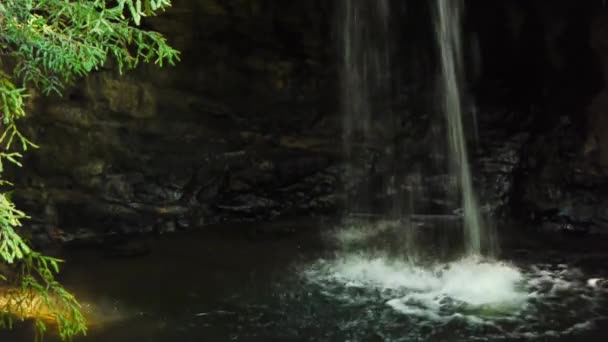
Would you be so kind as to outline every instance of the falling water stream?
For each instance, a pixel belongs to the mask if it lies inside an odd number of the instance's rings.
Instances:
[[[339,49],[342,59],[340,76],[341,86],[341,108],[343,120],[343,147],[345,158],[352,161],[365,150],[369,152],[375,139],[374,126],[378,121],[379,108],[377,97],[386,91],[390,71],[388,45],[388,31],[389,9],[388,0],[367,1],[355,0],[341,0],[338,20],[341,24]],[[354,211],[369,212],[371,205],[371,192],[370,183],[361,184],[357,198],[347,198],[347,207]],[[346,178],[357,178],[357,173],[366,172],[363,168],[348,166]]]
[[[441,87],[442,109],[446,119],[451,171],[458,179],[459,189],[463,212],[466,251],[472,255],[480,255],[482,251],[482,242],[488,241],[490,246],[494,245],[491,240],[483,236],[484,232],[482,225],[482,220],[477,199],[473,187],[471,168],[468,160],[467,143],[463,121],[462,89],[463,79],[462,35],[461,22],[463,7],[463,0],[436,0],[437,12],[435,25],[438,45],[440,50],[441,72]],[[489,254],[493,254],[490,249]]]
[[[381,142],[387,137],[378,136],[387,132],[375,127],[390,126],[388,109],[378,104],[391,102],[389,88],[391,79],[390,48],[390,3],[386,0],[376,1],[342,0],[339,21],[342,25],[340,45],[342,58],[341,77],[341,98],[343,117],[343,138],[345,159],[349,161],[345,179],[363,179],[360,189],[354,196],[348,197],[346,205],[349,212],[373,212],[372,205],[375,190],[365,182],[372,177],[369,162],[358,163],[357,159],[374,153],[371,149],[382,150]],[[462,0],[449,1],[437,0],[434,26],[439,54],[440,85],[438,94],[445,123],[445,131],[449,161],[449,175],[456,180],[451,192],[444,195],[458,197],[462,215],[464,235],[464,249],[469,255],[494,254],[494,235],[490,226],[483,223],[473,185],[465,128],[465,114],[462,102],[464,87],[461,22],[463,4]],[[397,208],[397,212],[404,218],[414,213],[411,208]],[[395,175],[383,174],[384,179],[394,179]],[[390,208],[375,209],[381,212]],[[387,206],[396,205],[400,203],[388,203]]]
[[[464,85],[462,23],[464,4],[463,0],[435,0],[434,25],[439,54],[440,90],[438,94],[445,123],[450,178],[456,180],[452,195],[457,195],[461,209],[465,255],[447,260],[435,257],[437,249],[448,249],[463,240],[451,238],[447,230],[435,240],[449,239],[447,243],[411,241],[412,227],[405,224],[408,220],[345,223],[327,236],[337,247],[334,255],[317,261],[303,271],[304,277],[325,296],[343,305],[381,312],[380,303],[393,310],[378,316],[371,314],[349,324],[363,325],[365,320],[380,322],[385,326],[397,325],[405,328],[393,336],[388,328],[381,332],[391,341],[428,340],[559,339],[593,327],[596,320],[604,320],[604,313],[596,310],[601,299],[585,283],[579,270],[566,264],[545,264],[523,265],[508,260],[496,261],[496,238],[491,225],[483,222],[474,186],[468,150],[465,125],[467,112],[463,105]],[[365,1],[343,0],[347,3],[344,24],[346,66],[343,81],[346,96],[344,109],[346,137],[351,137],[356,124],[363,125],[363,139],[369,139],[375,113],[369,97],[379,85],[379,78],[370,78],[370,56],[378,56],[379,47],[368,40],[369,24],[383,22],[377,20],[379,11],[356,11]],[[352,140],[347,140],[348,157],[352,157]],[[425,260],[417,257],[417,252],[428,249]],[[567,305],[584,302],[588,304],[587,308]],[[387,3],[378,1],[379,8],[387,8]],[[376,33],[389,34],[385,30],[377,29]],[[393,317],[392,313],[401,314],[401,319]],[[559,297],[563,302],[553,301]],[[363,46],[367,51],[358,51]]]
[[[412,249],[426,249],[433,252],[455,243],[451,240],[440,242],[448,233],[412,242],[411,227],[404,226],[405,220],[382,220],[345,223],[332,230],[320,222],[290,222],[266,223],[267,227],[253,227],[261,231],[273,225],[293,228],[297,235],[287,239],[261,239],[238,237],[233,232],[252,227],[241,225],[150,241],[149,256],[124,260],[105,257],[97,251],[69,252],[64,282],[80,296],[95,318],[89,336],[80,341],[143,341],[158,342],[181,341],[448,341],[604,341],[608,319],[608,291],[597,285],[608,277],[608,253],[586,261],[578,252],[555,250],[527,241],[502,253],[500,262],[493,256],[493,234],[482,221],[474,190],[467,150],[462,99],[463,87],[463,67],[461,23],[464,3],[460,0],[435,0],[435,31],[440,54],[441,86],[440,94],[447,130],[451,172],[457,180],[464,221],[465,255],[445,260],[437,257],[413,258]],[[391,3],[387,0],[342,0],[340,24],[342,28],[344,143],[345,157],[352,157],[372,139],[378,112],[376,96],[381,93],[390,72],[388,23]],[[26,328],[9,333],[0,330],[0,339],[22,342],[32,341]],[[57,336],[50,336],[50,341],[58,341]]]
[[[389,73],[388,58],[385,44],[387,35],[388,7],[388,0],[382,0],[374,1],[342,0],[343,26],[341,46],[343,60],[341,76],[342,90],[342,107],[344,122],[344,136],[345,150],[347,154],[352,153],[353,145],[357,142],[365,141],[370,139],[374,108],[373,99],[375,92],[383,85],[384,77]]]

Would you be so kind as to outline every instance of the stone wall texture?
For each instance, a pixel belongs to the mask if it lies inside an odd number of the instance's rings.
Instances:
[[[182,61],[174,67],[143,66],[120,77],[110,65],[68,89],[62,98],[37,98],[34,112],[24,124],[25,132],[42,147],[28,154],[25,169],[15,171],[16,186],[15,201],[33,217],[26,224],[35,239],[64,241],[94,239],[111,234],[160,233],[224,222],[269,220],[282,217],[338,214],[346,197],[357,196],[357,183],[378,184],[373,198],[381,204],[387,202],[386,179],[377,175],[398,175],[393,186],[402,190],[416,182],[441,192],[442,174],[413,179],[410,174],[419,159],[429,155],[434,136],[434,85],[433,40],[429,9],[422,3],[393,1],[394,83],[389,105],[399,120],[379,120],[376,142],[360,150],[359,166],[362,174],[345,177],[346,164],[342,156],[339,71],[335,3],[321,0],[291,1],[249,0],[180,0],[166,13],[143,23],[146,27],[163,32],[174,46],[182,51]],[[599,10],[601,2],[572,6],[563,1],[513,1],[499,5],[470,0],[466,29],[467,59],[478,67],[469,69],[472,90],[478,103],[479,139],[473,161],[483,202],[497,214],[539,221],[539,226],[600,231],[608,223],[606,181],[608,164],[607,99],[602,70],[607,70],[605,11]]]

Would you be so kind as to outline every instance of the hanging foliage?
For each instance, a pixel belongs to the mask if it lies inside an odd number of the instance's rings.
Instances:
[[[144,63],[154,63],[160,66],[167,64],[172,65],[179,60],[179,52],[172,48],[161,34],[143,29],[139,26],[144,17],[153,16],[171,6],[171,0],[1,0],[0,5],[0,186],[5,189],[12,184],[1,176],[7,163],[21,167],[22,152],[37,147],[18,130],[18,120],[26,115],[26,99],[30,91],[34,90],[48,95],[54,93],[60,95],[63,89],[77,79],[99,69],[111,59],[115,61],[120,73]],[[77,335],[86,333],[86,325],[77,300],[55,280],[61,261],[33,251],[19,233],[22,222],[28,216],[16,208],[7,192],[0,192],[0,327],[11,327],[14,319],[34,319],[40,336],[47,330],[48,315],[54,320],[62,339],[69,340]],[[39,317],[33,314],[34,308],[44,307],[47,317]]]

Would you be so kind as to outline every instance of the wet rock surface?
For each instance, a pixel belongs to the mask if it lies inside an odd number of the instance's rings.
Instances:
[[[589,31],[588,44],[595,57],[596,74],[600,79],[596,87],[583,98],[578,98],[579,104],[574,107],[557,107],[559,100],[554,101],[554,106],[544,106],[544,114],[537,115],[533,124],[536,128],[521,154],[521,167],[517,173],[518,185],[515,191],[518,201],[516,208],[520,214],[535,223],[541,231],[556,232],[570,236],[605,235],[608,231],[608,221],[606,216],[605,207],[608,202],[608,173],[605,166],[606,134],[605,123],[608,112],[608,104],[605,90],[608,80],[606,72],[606,42],[608,38],[606,22],[607,10],[602,7],[589,16]],[[570,100],[577,98],[575,94],[569,94]]]
[[[110,66],[66,91],[62,99],[38,98],[30,120],[22,124],[25,134],[42,147],[27,155],[25,174],[16,170],[12,177],[17,183],[14,200],[34,218],[27,221],[28,232],[41,244],[53,241],[68,243],[103,241],[106,236],[146,233],[162,234],[229,221],[257,221],[289,216],[334,213],[337,207],[339,174],[335,169],[339,154],[339,120],[333,106],[336,91],[333,66],[327,62],[333,53],[327,30],[329,7],[324,1],[308,1],[292,5],[267,3],[263,1],[184,1],[174,1],[174,7],[161,16],[148,20],[145,25],[166,34],[170,42],[182,52],[182,61],[177,66],[160,69],[153,66],[144,66],[121,77]]]
[[[608,228],[604,209],[608,199],[606,192],[608,183],[605,176],[594,174],[592,170],[586,168],[581,160],[575,157],[581,154],[571,148],[581,146],[576,144],[568,146],[568,141],[574,138],[567,127],[556,128],[553,137],[547,136],[530,145],[523,159],[520,177],[519,192],[520,198],[519,209],[534,222],[539,224],[542,230],[562,232],[568,234],[578,235],[593,234],[606,234]]]
[[[437,106],[432,47],[433,35],[423,3],[410,7],[415,20],[394,29],[397,41],[409,41],[394,52],[392,100],[371,99],[381,111],[371,128],[373,141],[356,141],[353,155],[344,156],[336,43],[331,34],[335,9],[329,2],[317,0],[296,2],[181,0],[163,16],[151,19],[145,24],[164,33],[182,53],[182,62],[174,68],[158,69],[147,65],[120,78],[109,66],[66,92],[63,99],[39,99],[29,121],[23,124],[24,133],[42,147],[27,154],[24,171],[13,171],[16,183],[15,202],[32,217],[25,225],[36,243],[105,243],[119,247],[107,253],[121,255],[145,253],[145,247],[119,242],[112,237],[139,234],[163,234],[221,223],[265,221],[294,216],[341,215],[347,206],[350,212],[365,214],[455,215],[459,209],[459,198],[453,194],[455,180],[448,175],[445,136]],[[593,53],[601,62],[606,60],[605,13],[593,11],[595,4],[573,10],[561,3],[551,12],[538,11],[539,2],[503,5],[505,13],[489,9],[479,0],[469,12],[468,34],[478,40],[482,69],[469,80],[475,97],[464,102],[481,102],[478,109],[467,103],[467,111],[477,113],[477,122],[468,124],[475,183],[484,211],[500,218],[515,217],[532,223],[541,230],[579,236],[608,233],[608,186],[605,151],[607,92],[595,88],[587,73],[607,69],[603,64],[592,66]],[[576,56],[564,52],[559,42],[569,46],[585,45]],[[549,55],[551,62],[539,68],[533,56]],[[546,28],[541,34],[519,35],[535,25]],[[532,71],[542,82],[527,84]],[[401,6],[394,2],[395,15],[404,15]],[[587,19],[597,14],[590,33]]]

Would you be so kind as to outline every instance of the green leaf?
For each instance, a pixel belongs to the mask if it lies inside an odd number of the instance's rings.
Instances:
[[[5,58],[16,62],[12,70],[0,71],[0,108],[1,112],[0,157],[0,185],[9,186],[10,182],[2,178],[7,163],[21,167],[22,151],[38,147],[23,135],[18,128],[18,120],[26,116],[25,106],[29,88],[46,95],[53,93],[60,95],[64,87],[71,85],[75,80],[103,67],[111,57],[115,60],[120,73],[135,67],[142,62],[153,62],[161,66],[167,64],[172,65],[179,60],[179,52],[172,48],[161,34],[143,30],[139,26],[143,17],[151,16],[171,5],[171,0],[95,0],[79,1],[57,0],[2,0],[0,4],[0,48]],[[32,250],[17,232],[27,216],[16,208],[10,199],[9,193],[0,193],[0,262],[18,271],[15,280],[6,273],[0,273],[0,281],[11,284],[31,297],[37,297],[55,313],[60,338],[70,340],[78,335],[86,334],[86,325],[77,300],[53,278],[60,270],[61,260],[47,257]],[[0,307],[0,327],[11,328],[14,317],[19,318],[19,308],[15,308],[14,316],[7,315],[5,308]],[[47,330],[47,325],[41,320],[35,319],[36,325],[40,338]]]

